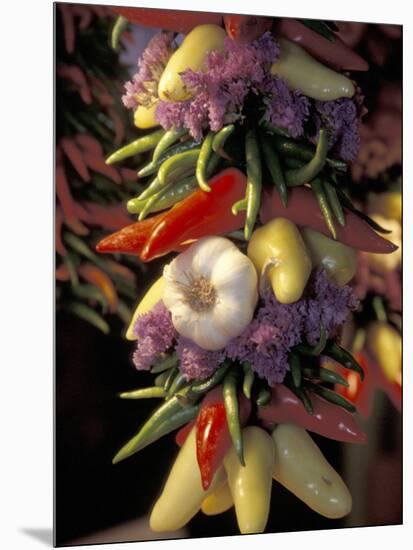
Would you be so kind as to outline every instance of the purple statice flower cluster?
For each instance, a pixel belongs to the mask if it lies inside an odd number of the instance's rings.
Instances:
[[[132,359],[135,366],[139,370],[149,370],[151,366],[160,354],[170,349],[177,337],[177,333],[172,323],[171,316],[169,312],[162,301],[159,301],[149,312],[138,317],[134,326],[134,333],[137,338],[137,346]]]
[[[333,337],[344,322],[350,312],[358,307],[358,301],[349,286],[340,287],[331,281],[324,270],[317,270],[313,275],[307,286],[306,294],[297,302],[290,304],[282,304],[277,301],[272,291],[268,289],[262,297],[262,303],[259,307],[253,320],[239,336],[229,342],[225,349],[228,358],[242,362],[248,361],[259,377],[266,379],[270,386],[281,383],[289,369],[288,356],[291,348],[305,339],[313,345],[317,342],[320,336],[320,329],[321,323],[329,337]]]
[[[360,138],[358,130],[359,120],[356,103],[352,100],[347,98],[343,98],[331,101],[319,101],[315,102],[315,116],[316,124],[318,128],[322,125],[327,128],[329,135],[329,144],[331,149],[341,158],[345,161],[353,161],[356,159],[360,145]]]
[[[138,71],[129,82],[125,83],[125,89],[126,93],[122,96],[122,100],[125,106],[130,109],[136,109],[139,104],[150,106],[157,94],[158,83],[161,75],[173,51],[173,47],[174,33],[163,31],[154,36],[149,42],[138,62]]]
[[[224,360],[225,356],[224,351],[209,351],[200,347],[189,339],[179,335],[177,347],[175,348],[180,362],[179,368],[186,380],[194,380],[192,379],[202,380],[208,378],[216,369],[219,364]]]
[[[195,140],[200,140],[204,129],[208,127],[213,131],[218,131],[224,124],[232,122],[242,117],[242,109],[246,96],[251,92],[257,94],[261,93],[266,86],[271,65],[276,61],[279,55],[279,48],[269,31],[249,44],[240,44],[228,38],[225,39],[224,50],[210,52],[205,58],[206,71],[194,71],[190,69],[183,72],[181,76],[183,82],[194,96],[186,101],[172,102],[159,101],[156,112],[156,117],[158,121],[166,130],[174,126],[188,128]]]
[[[273,75],[268,75],[261,89],[265,94],[264,102],[267,106],[264,117],[267,121],[276,126],[287,129],[289,133],[292,137],[298,137],[302,135],[304,131],[304,124],[310,113],[310,100],[298,90],[290,90],[286,82],[282,79]]]

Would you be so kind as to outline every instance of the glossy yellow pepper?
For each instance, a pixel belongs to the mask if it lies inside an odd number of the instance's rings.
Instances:
[[[172,531],[185,526],[199,510],[204,499],[218,487],[225,480],[225,473],[222,465],[216,473],[208,490],[204,491],[201,481],[201,477],[197,461],[196,448],[196,429],[193,428],[181,448],[171,470],[161,495],[153,507],[149,521],[151,529],[158,532]]]
[[[357,256],[354,249],[327,237],[319,232],[309,228],[304,228],[300,230],[314,267],[319,266],[325,269],[328,274],[335,283],[339,285],[345,285],[354,277],[357,267]]]
[[[400,376],[402,365],[402,339],[400,334],[394,327],[383,321],[376,321],[368,325],[366,333],[366,346],[368,350],[373,356],[387,378],[391,382],[395,382],[400,380]]]
[[[256,267],[260,280],[260,286],[262,290],[269,282],[278,301],[282,303],[292,303],[300,299],[308,280],[312,267],[312,262],[301,235],[294,223],[284,218],[276,218],[254,231],[248,245],[247,254]]]
[[[147,129],[159,126],[159,124],[155,118],[155,114],[157,105],[157,101],[155,101],[150,107],[146,107],[140,104],[135,111],[134,116],[134,123],[137,128],[143,129]]]
[[[325,66],[311,56],[302,48],[296,44],[285,39],[281,38],[277,40],[280,44],[281,52],[279,59],[271,66],[271,72],[286,80],[291,89],[298,89],[305,95],[314,99],[325,101],[330,100],[334,100],[343,97],[352,97],[355,92],[354,86],[350,79],[343,75]]]
[[[351,511],[352,503],[351,495],[342,479],[326,460],[317,446],[305,430],[297,425],[287,424],[279,424],[272,433],[275,449],[275,459],[273,471],[273,478],[280,483],[315,511],[328,518],[340,518],[346,515]]]
[[[137,338],[134,332],[134,327],[136,320],[139,316],[144,314],[151,310],[162,298],[164,286],[164,280],[162,275],[150,288],[146,293],[136,308],[133,314],[132,319],[130,323],[126,332],[126,339],[131,340],[136,340]]]
[[[227,35],[224,29],[214,24],[198,25],[187,35],[178,49],[171,56],[161,76],[158,87],[158,94],[160,99],[164,101],[182,101],[190,98],[191,94],[186,88],[181,78],[180,74],[187,69],[191,69],[197,71],[205,69],[205,59],[207,54],[212,51],[222,51],[224,48],[224,41]]]
[[[249,426],[243,430],[245,467],[241,463],[233,446],[224,459],[224,466],[227,473],[229,486],[234,503],[238,525],[241,533],[260,533],[264,531],[267,523],[270,505],[272,482],[272,470],[274,462],[274,445],[270,435],[263,429],[255,426]]]
[[[232,497],[227,481],[223,483],[203,501],[201,508],[202,512],[207,515],[216,515],[222,513],[226,511],[232,507],[234,503]]]

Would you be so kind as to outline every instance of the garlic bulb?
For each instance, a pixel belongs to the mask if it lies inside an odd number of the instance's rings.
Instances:
[[[229,340],[239,335],[251,321],[258,298],[256,269],[247,256],[241,253],[237,247],[226,238],[213,236],[200,239],[179,255],[168,265],[164,269],[165,284],[162,301],[171,313],[174,326],[180,334],[190,339],[204,349],[213,351],[223,348]]]

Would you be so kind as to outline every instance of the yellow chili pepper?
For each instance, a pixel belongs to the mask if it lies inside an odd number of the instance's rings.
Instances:
[[[137,128],[146,129],[152,128],[160,125],[155,118],[155,114],[157,105],[157,101],[155,101],[150,107],[146,107],[142,105],[139,105],[134,114],[134,123]]]
[[[274,462],[274,444],[267,432],[261,428],[254,426],[249,426],[243,430],[245,467],[241,465],[234,447],[229,451],[224,460],[224,464],[228,477],[228,482],[235,507],[238,525],[241,533],[259,533],[264,531],[267,523],[270,505],[272,482],[271,474]]]
[[[182,81],[180,74],[189,68],[194,71],[205,70],[205,59],[207,54],[212,51],[222,51],[224,48],[224,41],[227,36],[225,30],[217,25],[212,24],[198,25],[187,35],[179,48],[171,56],[161,76],[158,87],[158,94],[160,99],[164,101],[182,101],[190,98],[191,94]]]
[[[284,218],[276,218],[254,231],[248,245],[247,254],[254,264],[260,277],[260,284],[262,289],[269,282],[277,299],[282,303],[292,303],[300,299],[312,269],[312,263],[301,234],[294,223]]]
[[[345,516],[351,511],[352,503],[351,495],[342,479],[326,460],[317,446],[305,430],[297,425],[287,424],[279,424],[272,434],[275,447],[275,459],[273,471],[273,478],[280,483],[315,511],[328,518],[339,518]]]
[[[203,500],[219,486],[226,479],[223,466],[217,471],[208,490],[204,491],[201,481],[201,477],[196,454],[196,431],[194,427],[188,436],[175,461],[169,475],[161,495],[153,507],[150,517],[150,526],[152,530],[159,532],[172,531],[180,528],[190,521],[195,514],[200,510]]]
[[[335,283],[339,285],[345,285],[354,277],[357,267],[357,256],[354,249],[339,242],[329,238],[317,231],[308,228],[304,228],[300,231],[311,258],[313,265],[323,267]]]
[[[281,54],[278,60],[271,66],[271,72],[286,80],[290,88],[295,89],[299,89],[305,95],[314,99],[325,101],[330,100],[334,100],[343,97],[352,97],[355,92],[354,86],[350,79],[343,75],[325,66],[311,56],[302,48],[296,44],[285,39],[278,39],[281,49]]]
[[[202,512],[207,515],[216,515],[224,512],[230,509],[234,505],[231,493],[227,481],[223,483],[203,501],[201,508]]]
[[[383,321],[376,321],[369,324],[366,333],[366,346],[369,352],[373,355],[383,372],[390,382],[395,382],[399,380],[402,366],[402,339],[400,334],[394,327]]]
[[[131,340],[136,340],[137,338],[133,331],[136,320],[138,316],[143,315],[152,309],[162,298],[164,286],[164,280],[162,275],[150,288],[146,293],[136,308],[133,314],[132,319],[126,332],[126,339]]]

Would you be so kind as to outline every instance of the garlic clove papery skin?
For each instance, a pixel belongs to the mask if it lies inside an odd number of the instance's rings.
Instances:
[[[257,285],[258,279],[255,267],[249,258],[245,255],[230,241],[223,237],[204,237],[174,259],[164,270],[165,282],[163,300],[171,315],[174,326],[178,332],[204,349],[214,351],[221,349],[233,338],[239,335],[252,320],[258,297]]]

